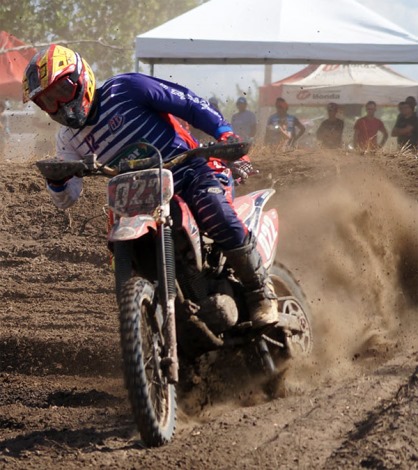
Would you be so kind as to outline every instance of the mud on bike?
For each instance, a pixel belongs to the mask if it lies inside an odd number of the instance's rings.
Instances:
[[[45,178],[109,176],[107,191],[111,225],[107,240],[114,255],[116,295],[119,308],[120,334],[125,379],[136,425],[146,446],[160,446],[170,441],[175,433],[177,403],[176,386],[179,381],[179,368],[183,359],[197,358],[210,351],[230,351],[239,348],[248,351],[266,376],[274,376],[282,360],[301,355],[308,355],[312,348],[312,333],[309,307],[302,289],[287,268],[276,261],[279,229],[278,213],[275,209],[266,210],[266,203],[274,193],[274,189],[263,189],[235,198],[233,204],[238,216],[254,236],[265,267],[269,271],[279,303],[278,323],[264,328],[253,328],[246,305],[243,286],[236,277],[221,249],[205,233],[201,233],[187,204],[174,192],[171,168],[195,156],[220,158],[227,162],[233,162],[249,152],[247,143],[215,144],[187,151],[164,164],[159,150],[149,144],[141,142],[122,149],[109,164],[101,165],[92,154],[81,161],[43,160],[36,163]]]

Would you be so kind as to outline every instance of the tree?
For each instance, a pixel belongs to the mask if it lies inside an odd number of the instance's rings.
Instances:
[[[104,79],[117,72],[132,71],[134,62],[134,42],[136,36],[204,2],[206,0],[122,0],[58,0],[2,0],[0,7],[0,22],[2,29],[14,35],[23,41],[33,45],[58,42],[75,49],[92,65],[99,80]],[[106,47],[106,44],[116,48]]]

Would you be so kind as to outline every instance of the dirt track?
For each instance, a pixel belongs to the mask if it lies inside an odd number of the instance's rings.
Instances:
[[[177,436],[170,445],[160,449],[144,449],[133,426],[120,372],[117,314],[114,301],[112,274],[107,264],[102,207],[105,201],[104,181],[87,180],[82,202],[69,212],[56,211],[30,163],[0,163],[0,298],[0,468],[15,469],[46,468],[231,469],[342,468],[407,469],[418,468],[418,161],[415,156],[400,156],[312,155],[300,151],[284,156],[253,157],[262,173],[240,191],[273,185],[278,192],[271,204],[278,208],[281,219],[281,240],[278,256],[296,275],[312,304],[316,341],[314,355],[308,362],[291,364],[277,399],[268,400],[257,383],[252,383],[227,366],[202,379],[193,391],[181,395]]]

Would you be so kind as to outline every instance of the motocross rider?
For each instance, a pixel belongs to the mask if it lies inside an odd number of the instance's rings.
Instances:
[[[198,142],[180,125],[174,115],[222,142],[236,137],[229,123],[205,100],[186,88],[164,80],[138,73],[126,73],[117,75],[105,81],[101,87],[96,87],[95,77],[89,65],[78,53],[59,45],[51,45],[33,56],[25,71],[23,79],[23,102],[31,100],[54,120],[62,125],[57,135],[56,145],[57,157],[66,160],[78,160],[93,153],[97,155],[98,161],[104,164],[110,161],[122,147],[141,141],[151,143],[160,150],[165,163],[188,149],[198,147]],[[230,203],[226,199],[220,182],[203,157],[196,157],[172,168],[175,190],[190,207],[201,230],[207,233],[223,250],[230,266],[245,288],[250,318],[255,327],[261,327],[278,321],[278,303],[271,282],[256,248],[255,240],[241,221]],[[74,177],[67,180],[53,181],[47,179],[47,189],[57,207],[64,209],[74,204],[82,193],[82,178]]]

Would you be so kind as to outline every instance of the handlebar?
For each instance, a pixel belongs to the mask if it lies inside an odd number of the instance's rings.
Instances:
[[[251,144],[247,142],[221,143],[213,143],[184,152],[176,156],[170,161],[164,163],[160,152],[156,147],[150,144],[142,142],[125,147],[112,159],[108,165],[104,165],[97,161],[97,156],[93,154],[87,156],[82,160],[67,161],[55,159],[49,159],[36,162],[36,165],[41,174],[47,179],[52,180],[62,180],[70,178],[74,176],[82,177],[87,176],[104,175],[109,177],[113,177],[121,173],[155,167],[171,169],[176,165],[180,164],[194,156],[200,156],[208,159],[212,157],[218,158],[228,162],[232,162],[237,160],[247,154]],[[141,156],[145,149],[151,150],[155,154],[150,157],[135,158]],[[116,164],[118,164],[118,167],[111,167]]]

